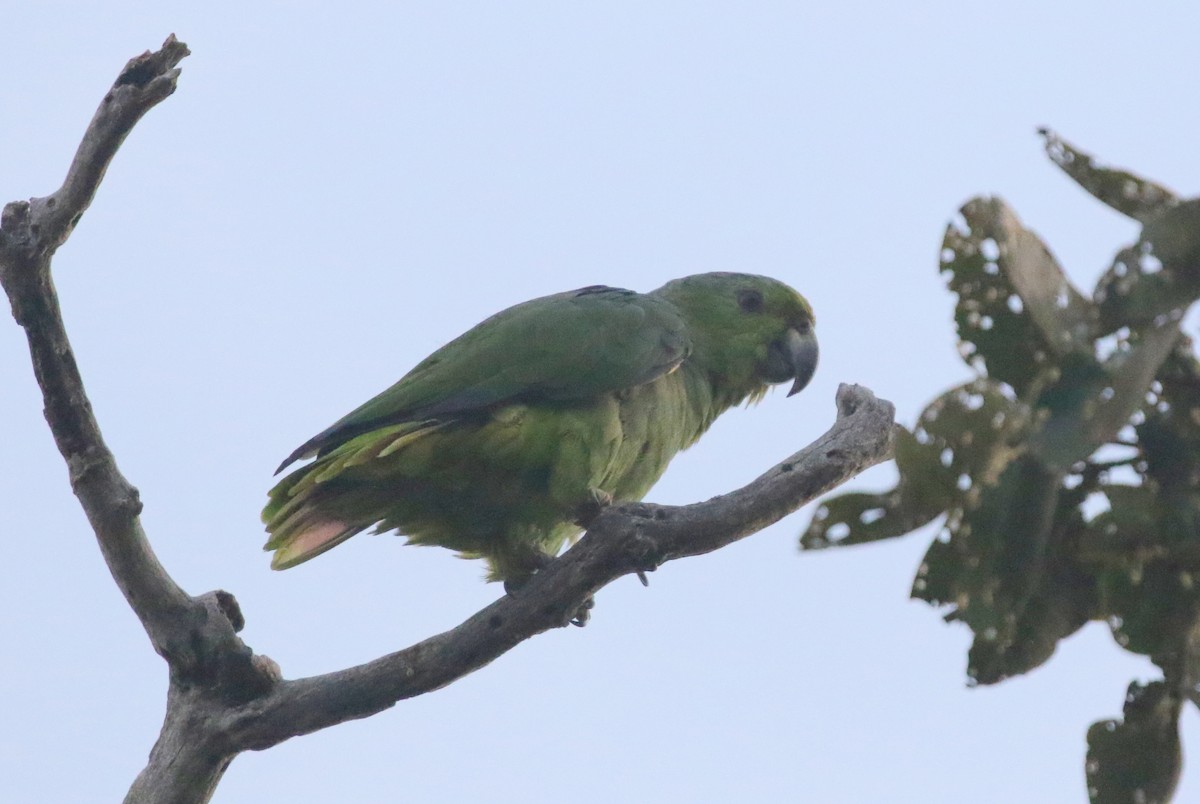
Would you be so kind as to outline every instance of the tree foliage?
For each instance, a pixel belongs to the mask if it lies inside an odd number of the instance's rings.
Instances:
[[[1143,224],[1139,240],[1119,252],[1089,295],[1074,287],[1044,243],[998,198],[977,197],[967,202],[945,232],[939,266],[957,300],[954,315],[961,356],[976,376],[929,402],[912,429],[899,428],[896,449],[898,484],[884,493],[847,493],[824,501],[800,541],[806,551],[894,538],[941,518],[940,526],[914,579],[912,596],[948,609],[947,620],[964,622],[973,632],[967,672],[972,683],[991,684],[1034,669],[1050,658],[1059,642],[1093,619],[1106,622],[1120,647],[1150,657],[1163,671],[1162,681],[1130,685],[1122,719],[1097,722],[1088,732],[1087,780],[1090,798],[1097,802],[1166,802],[1174,789],[1181,765],[1177,720],[1184,700],[1200,701],[1195,685],[1200,679],[1200,365],[1179,321],[1200,292],[1200,199],[1180,199],[1160,185],[1098,163],[1051,132],[1042,131],[1050,158],[1095,198]]]

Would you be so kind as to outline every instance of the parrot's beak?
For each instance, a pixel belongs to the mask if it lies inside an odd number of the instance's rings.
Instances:
[[[766,378],[772,382],[781,382],[791,379],[795,380],[787,395],[794,395],[808,385],[818,365],[819,351],[815,335],[809,327],[802,333],[794,328],[789,328],[782,337],[772,342],[768,351]]]

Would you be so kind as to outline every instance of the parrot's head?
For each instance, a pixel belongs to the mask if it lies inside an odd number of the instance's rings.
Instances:
[[[770,384],[792,381],[789,396],[803,389],[812,378],[818,363],[818,347],[814,329],[815,320],[812,309],[806,299],[788,285],[768,277],[748,274],[720,272],[693,275],[672,281],[655,292],[671,301],[683,314],[693,346],[690,359],[709,372],[716,387],[754,399],[760,398]]]

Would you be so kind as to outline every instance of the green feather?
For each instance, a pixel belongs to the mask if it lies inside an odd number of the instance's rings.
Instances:
[[[578,516],[599,493],[620,500],[639,500],[660,477],[672,457],[695,441],[721,412],[748,399],[759,399],[771,383],[794,378],[801,387],[815,369],[816,351],[811,307],[799,294],[774,279],[726,273],[684,277],[648,294],[599,286],[533,300],[500,312],[435,352],[392,386],[298,448],[279,469],[305,456],[317,459],[285,476],[272,490],[264,514],[275,569],[294,566],[367,529],[403,532],[411,543],[437,545],[489,560],[491,579],[520,580],[579,533]]]

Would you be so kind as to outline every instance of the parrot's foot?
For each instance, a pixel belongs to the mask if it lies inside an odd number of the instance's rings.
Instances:
[[[506,594],[515,597],[528,583],[532,578],[534,574],[530,574],[518,576],[511,576],[503,580],[503,586]]]
[[[613,503],[614,498],[609,492],[594,487],[588,489],[588,497],[575,511],[575,522],[582,527],[586,528],[604,509]]]
[[[503,583],[506,593],[514,595],[527,585],[538,572],[545,568],[554,560],[554,556],[536,549],[530,549],[519,553],[519,560],[510,561],[507,574],[503,577]]]
[[[573,617],[569,620],[570,624],[579,627],[584,627],[590,618],[590,611],[596,605],[593,597],[589,596],[580,606],[576,611]]]
[[[554,560],[553,556],[538,552],[539,558],[531,566],[528,571],[512,574],[503,579],[503,583],[506,594],[514,597],[519,596],[538,571]],[[567,622],[578,627],[584,627],[590,618],[590,612],[594,605],[594,600],[590,595],[576,610]]]
[[[576,610],[567,623],[579,627],[584,627],[590,619],[590,613],[594,606],[594,599],[590,595]],[[504,580],[504,586],[506,594],[517,597],[532,578],[533,573],[519,578],[509,578]]]

